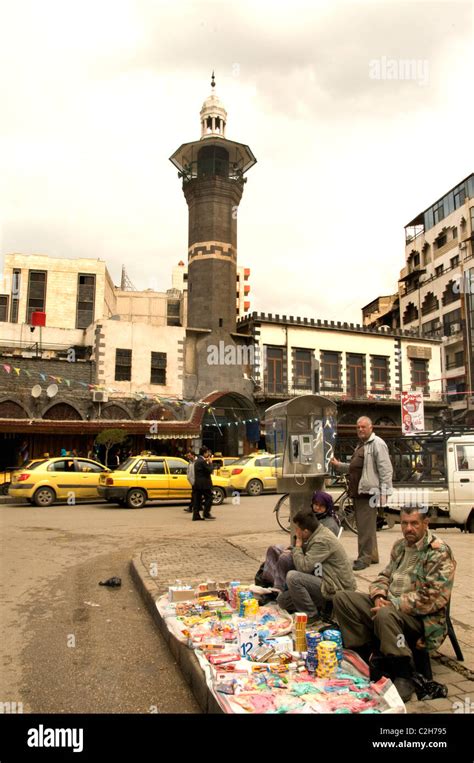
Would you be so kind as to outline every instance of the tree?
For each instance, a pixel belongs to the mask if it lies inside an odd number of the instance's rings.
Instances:
[[[106,451],[105,456],[105,466],[108,466],[108,455],[110,450],[113,446],[122,444],[127,438],[127,434],[124,430],[118,429],[104,429],[95,439],[95,444],[104,446]]]

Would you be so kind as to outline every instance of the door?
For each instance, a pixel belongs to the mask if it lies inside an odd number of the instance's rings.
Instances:
[[[76,470],[78,477],[78,484],[80,484],[83,491],[82,495],[86,498],[98,498],[97,488],[100,476],[105,471],[105,468],[90,460],[86,459],[76,459]]]
[[[170,498],[179,498],[187,500],[191,499],[191,487],[187,477],[187,470],[188,464],[184,459],[174,458],[168,458],[166,462],[169,472],[169,482]]]
[[[283,350],[278,348],[267,347],[266,352],[267,372],[266,387],[268,393],[276,394],[284,392],[283,385]]]
[[[262,482],[265,490],[276,490],[276,475],[275,471],[272,467],[274,457],[263,457],[255,460],[255,467],[257,467],[258,477]]]
[[[462,519],[456,521],[465,521],[474,505],[474,442],[466,444],[457,444],[453,446],[455,459],[452,483],[453,506],[461,515]]]
[[[149,499],[165,499],[169,498],[169,476],[166,471],[164,460],[158,460],[144,459],[142,463],[139,471],[134,481],[135,487],[143,487],[147,492]]]
[[[74,459],[68,457],[67,459],[55,461],[48,467],[47,476],[47,482],[54,490],[58,499],[64,500],[69,498],[80,499],[84,497],[84,485],[80,483],[80,476],[76,473]]]

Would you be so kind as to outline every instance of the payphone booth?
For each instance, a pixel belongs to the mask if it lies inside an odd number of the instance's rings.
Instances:
[[[291,518],[300,510],[310,510],[312,492],[324,489],[324,480],[330,473],[329,463],[334,454],[334,448],[337,424],[337,405],[329,399],[316,395],[302,395],[271,407],[265,412],[266,446],[268,451],[278,456],[277,479],[277,491],[290,494],[290,514]]]

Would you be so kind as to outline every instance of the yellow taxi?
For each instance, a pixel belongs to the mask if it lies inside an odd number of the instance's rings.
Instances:
[[[187,478],[188,462],[182,458],[141,455],[128,458],[118,469],[111,473],[100,475],[98,490],[99,495],[106,500],[130,508],[142,508],[148,500],[180,499],[188,501],[191,497],[191,487]],[[213,505],[220,505],[231,492],[229,480],[212,474],[213,490]]]
[[[24,499],[41,507],[49,506],[57,500],[68,500],[73,498],[72,504],[77,500],[98,499],[97,489],[100,475],[111,471],[103,465],[90,459],[77,457],[57,457],[36,460],[27,464],[25,468],[20,468],[13,472],[9,489],[9,495],[16,498]]]
[[[229,478],[232,490],[240,492],[245,492],[253,496],[257,496],[261,494],[265,491],[276,491],[278,470],[281,466],[281,463],[276,456],[265,452],[260,452],[247,455],[240,458],[228,467],[222,467],[220,470],[220,476]]]

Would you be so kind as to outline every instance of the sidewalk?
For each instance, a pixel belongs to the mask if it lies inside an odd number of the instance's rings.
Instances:
[[[166,627],[161,623],[154,602],[177,579],[190,583],[197,583],[207,579],[239,580],[250,583],[268,546],[275,543],[284,544],[287,538],[279,531],[268,533],[235,535],[225,538],[203,536],[169,540],[144,548],[140,554],[132,560],[132,573],[141,593],[174,654],[204,711],[214,712],[217,708],[209,698],[205,682],[192,652],[183,646],[179,649],[176,641],[166,633]],[[457,570],[451,608],[451,618],[465,661],[457,662],[449,638],[445,641],[439,651],[432,656],[433,679],[448,685],[448,698],[423,702],[412,701],[406,705],[408,713],[451,713],[464,707],[466,713],[474,703],[474,651],[473,536],[461,533],[457,530],[445,530],[438,533],[450,544],[457,562]],[[399,527],[378,533],[380,559],[384,562],[388,559],[391,546],[399,536]],[[367,591],[370,582],[385,565],[379,564],[357,574],[359,591]],[[343,532],[343,541],[350,558],[354,558],[358,540],[352,533]]]

